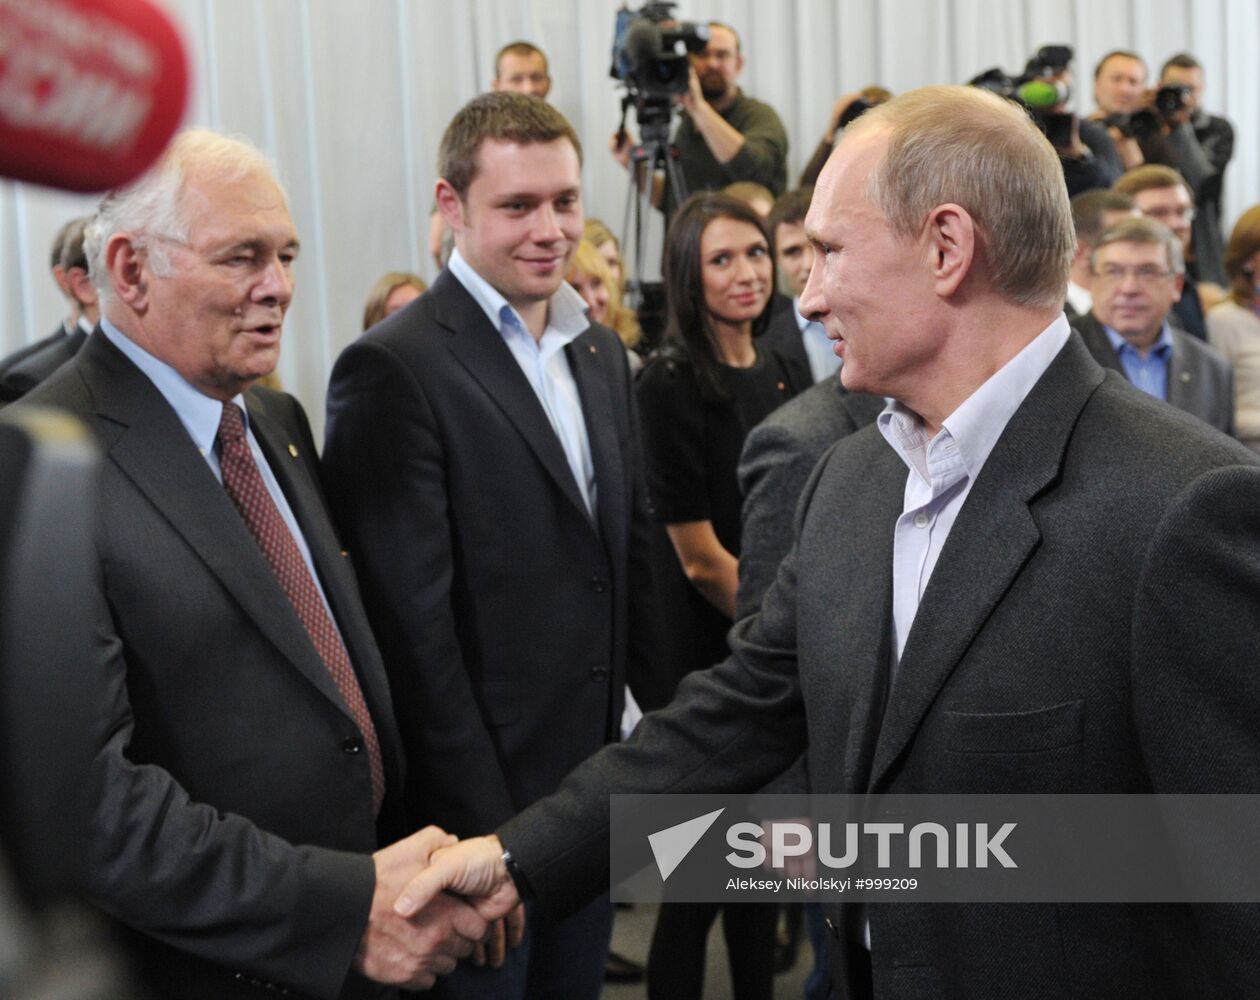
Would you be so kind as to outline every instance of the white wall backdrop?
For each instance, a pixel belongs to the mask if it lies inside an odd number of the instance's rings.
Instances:
[[[491,81],[493,55],[505,41],[529,38],[550,54],[554,84],[550,99],[573,121],[587,148],[584,175],[587,210],[620,230],[627,179],[605,150],[619,116],[619,93],[607,73],[615,0],[163,0],[186,31],[195,81],[188,122],[247,135],[277,162],[304,246],[280,371],[284,384],[304,402],[320,435],[326,377],[339,350],[358,334],[365,292],[380,273],[401,267],[434,277],[424,246],[438,141],[449,116]],[[1205,64],[1208,87],[1205,104],[1235,122],[1239,142],[1226,178],[1225,229],[1260,192],[1260,0],[694,0],[683,0],[681,17],[726,20],[741,31],[747,63],[742,82],[747,91],[777,107],[791,139],[789,172],[793,180],[814,148],[836,95],[878,81],[896,92],[933,82],[960,82],[993,65],[1017,72],[1038,45],[1064,41],[1077,49],[1078,109],[1091,109],[1089,74],[1099,56],[1116,46],[1138,50],[1155,72],[1166,57],[1185,48]],[[47,333],[64,309],[46,268],[50,239],[64,219],[89,211],[95,201],[0,180],[0,353]]]

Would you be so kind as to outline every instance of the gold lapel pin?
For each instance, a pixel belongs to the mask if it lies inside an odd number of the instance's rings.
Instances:
[[[1184,371],[1179,374],[1180,379],[1183,383],[1187,383],[1191,381],[1192,377],[1191,372]]]
[[[588,348],[591,354],[593,355],[597,354],[597,349],[595,345],[588,345]]]
[[[288,450],[291,456],[296,459],[298,456],[298,451],[295,445],[291,443],[288,446]]]

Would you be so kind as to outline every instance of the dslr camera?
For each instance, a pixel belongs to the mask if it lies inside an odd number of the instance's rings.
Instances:
[[[1158,88],[1150,105],[1130,114],[1114,113],[1104,119],[1105,124],[1117,128],[1123,136],[1140,140],[1158,134],[1162,129],[1163,124],[1170,121],[1174,115],[1186,108],[1190,94],[1189,87],[1168,85]]]

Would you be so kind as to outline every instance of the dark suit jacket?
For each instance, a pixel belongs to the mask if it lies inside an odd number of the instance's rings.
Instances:
[[[0,376],[12,366],[31,354],[41,349],[58,338],[66,335],[64,322],[59,324],[50,334],[33,342],[25,344],[0,360]]]
[[[97,589],[84,611],[97,635],[92,668],[103,673],[107,693],[97,770],[102,796],[92,828],[91,891],[105,911],[147,935],[138,939],[140,961],[165,996],[189,998],[267,995],[248,980],[270,981],[318,998],[367,995],[366,984],[354,977],[342,988],[364,928],[376,881],[370,853],[378,847],[367,755],[355,751],[359,734],[339,692],[245,523],[161,393],[98,329],[74,361],[23,401],[65,408],[87,422],[105,453],[101,486]],[[293,398],[263,389],[246,393],[251,424],[301,527],[378,729],[388,780],[401,783],[401,755],[385,676],[348,562],[340,550],[320,494],[315,450],[303,412]],[[399,833],[398,807],[387,800],[381,821]]]
[[[756,345],[773,347],[785,356],[802,366],[807,376],[812,371],[799,326],[797,325],[795,309],[791,297],[776,293],[771,303],[771,313],[766,327],[756,339]]]
[[[806,746],[814,792],[967,793],[1260,793],[1260,691],[1253,680],[1260,641],[1260,469],[1249,451],[1101,369],[1073,336],[1009,422],[961,509],[922,599],[883,713],[889,663],[893,533],[901,508],[907,468],[873,427],[842,440],[817,467],[803,495],[794,546],[758,614],[735,627],[729,661],[685,680],[673,705],[646,718],[632,739],[597,756],[567,781],[558,794],[502,827],[499,834],[544,904],[563,908],[607,882],[608,792],[753,791]],[[876,996],[882,1000],[1094,996],[1110,1000],[1260,995],[1260,917],[1257,906],[904,904],[869,907]],[[857,931],[858,916],[842,905],[828,907],[833,925]],[[833,972],[844,983],[847,948],[834,947]]]
[[[648,523],[638,428],[626,352],[611,330],[592,326],[565,348],[585,414],[597,486],[596,519],[589,517],[558,439],[528,382],[498,331],[456,277],[445,271],[426,294],[348,347],[336,363],[330,384],[324,468],[329,497],[361,574],[366,603],[388,667],[409,762],[408,810],[413,823],[435,822],[460,836],[484,832],[555,787],[568,771],[618,734],[630,644],[646,639],[650,625],[637,610],[649,597],[646,542]]]
[[[1168,373],[1168,403],[1201,419],[1225,433],[1233,436],[1235,427],[1234,378],[1232,364],[1215,349],[1170,324],[1170,332],[1173,344]],[[1072,322],[1097,362],[1125,376],[1123,367],[1100,321],[1092,313],[1088,316],[1075,318]]]
[[[25,394],[50,375],[81,348],[88,337],[81,328],[77,327],[68,334],[61,328],[48,337],[24,348],[0,363],[0,403],[12,402]]]
[[[795,509],[811,471],[824,453],[838,441],[874,421],[886,404],[883,398],[862,393],[848,393],[837,376],[818,383],[772,413],[747,435],[737,471],[743,504],[737,619],[757,611],[793,541],[793,523],[787,512]]]

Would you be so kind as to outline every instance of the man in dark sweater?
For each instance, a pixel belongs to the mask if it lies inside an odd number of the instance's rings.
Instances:
[[[777,113],[770,106],[744,94],[736,82],[744,66],[738,34],[731,26],[720,22],[709,22],[710,39],[703,52],[693,55],[689,90],[676,98],[684,113],[672,141],[678,150],[678,163],[687,194],[702,190],[718,190],[735,181],[748,180],[765,185],[777,198],[786,188],[787,133]],[[675,192],[665,192],[662,177],[654,178],[653,204],[664,207],[668,216],[681,200]],[[628,166],[634,142],[627,133],[620,133],[612,140],[612,151],[623,166]]]

